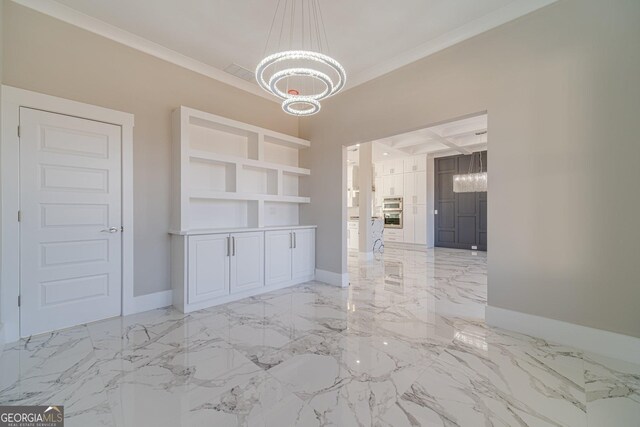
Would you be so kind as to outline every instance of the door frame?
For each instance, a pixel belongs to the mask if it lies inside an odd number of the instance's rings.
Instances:
[[[122,155],[121,161],[122,169],[122,240],[122,288],[121,315],[131,314],[135,309],[133,287],[133,138],[134,114],[114,110],[8,86],[2,85],[0,89],[1,106],[0,173],[0,228],[1,234],[0,259],[0,340],[3,331],[5,342],[17,341],[20,337],[20,309],[18,305],[18,298],[20,294],[20,229],[17,215],[20,208],[20,166],[18,129],[19,123],[19,108],[23,107],[116,125],[121,127]]]

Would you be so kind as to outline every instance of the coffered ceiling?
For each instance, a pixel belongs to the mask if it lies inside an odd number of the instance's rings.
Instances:
[[[265,42],[278,0],[13,0],[19,3],[152,54],[256,93],[260,91],[251,77],[255,67],[264,54]],[[556,0],[320,0],[330,46],[330,54],[343,64],[348,73],[347,88],[357,85],[549,4]]]

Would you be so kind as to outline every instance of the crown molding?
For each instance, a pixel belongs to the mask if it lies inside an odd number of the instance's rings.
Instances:
[[[187,56],[149,40],[97,19],[64,5],[51,0],[12,0],[13,2],[101,36],[189,70],[211,78],[274,102],[279,102],[277,98],[269,94],[256,85],[229,74],[217,68]]]
[[[361,72],[350,78],[344,90],[346,91],[404,66],[433,54],[494,28],[558,1],[559,0],[518,0],[469,22],[464,25],[406,51],[387,61],[380,63]]]

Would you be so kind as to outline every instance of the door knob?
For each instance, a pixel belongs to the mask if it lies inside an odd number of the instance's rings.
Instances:
[[[119,231],[117,227],[109,227],[111,228],[101,230],[101,232],[108,233],[117,233]]]

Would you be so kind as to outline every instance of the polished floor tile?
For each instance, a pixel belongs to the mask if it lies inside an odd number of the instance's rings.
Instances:
[[[343,289],[313,282],[185,315],[170,308],[98,322],[30,338],[6,346],[0,357],[0,404],[65,404],[66,426],[550,426],[640,426],[640,366],[585,353],[563,345],[486,326],[484,320],[487,286],[486,253],[444,249],[404,250],[387,248],[385,254],[366,262],[349,253],[350,287]]]

